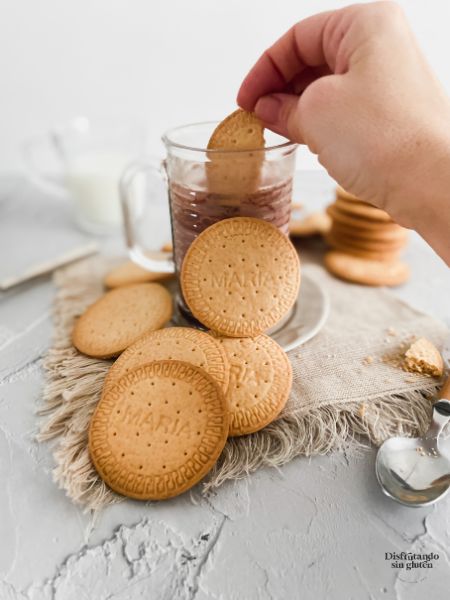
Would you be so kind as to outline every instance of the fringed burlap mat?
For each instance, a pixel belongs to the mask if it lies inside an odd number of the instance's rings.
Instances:
[[[331,302],[331,313],[322,331],[312,340],[289,353],[294,372],[294,382],[291,397],[280,418],[258,433],[229,440],[216,466],[203,485],[204,490],[216,488],[226,480],[240,478],[264,465],[281,466],[296,456],[328,452],[350,442],[361,444],[360,434],[376,444],[393,435],[412,435],[427,428],[431,412],[430,397],[434,395],[441,382],[423,375],[406,373],[400,368],[398,357],[414,337],[426,337],[441,347],[447,335],[446,327],[432,318],[419,312],[397,299],[387,291],[348,284],[331,277],[320,267],[307,265],[302,268],[327,288]],[[74,319],[103,292],[101,280],[111,263],[98,256],[59,270],[55,275],[57,290],[54,311],[55,334],[53,343],[45,362],[47,380],[44,391],[44,403],[40,413],[45,416],[39,437],[41,441],[54,439],[55,445],[54,456],[56,464],[54,478],[72,500],[90,509],[96,509],[119,499],[99,478],[90,461],[87,446],[88,425],[95,406],[99,399],[103,381],[112,361],[92,359],[78,353],[71,344],[71,332]]]

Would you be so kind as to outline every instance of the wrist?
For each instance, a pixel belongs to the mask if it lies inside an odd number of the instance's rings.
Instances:
[[[402,169],[393,176],[395,184],[386,197],[386,209],[396,222],[405,227],[416,230],[435,250],[448,264],[450,260],[450,108],[448,118],[440,119],[435,123],[429,124],[421,135],[416,138],[408,165],[404,164]]]

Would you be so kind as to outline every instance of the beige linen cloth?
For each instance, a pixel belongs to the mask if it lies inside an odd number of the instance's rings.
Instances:
[[[315,338],[289,353],[294,375],[291,397],[280,417],[261,431],[247,436],[229,439],[218,462],[203,484],[204,491],[216,488],[226,480],[240,478],[265,465],[280,466],[298,455],[325,453],[349,443],[364,445],[368,439],[376,445],[391,435],[411,435],[427,429],[431,412],[430,399],[442,383],[433,378],[403,371],[399,364],[399,357],[415,337],[426,337],[441,348],[448,333],[444,325],[407,305],[385,290],[344,283],[330,276],[320,266],[304,265],[303,272],[307,272],[327,289],[331,302],[331,311],[325,326]],[[54,311],[55,335],[45,362],[46,382],[41,413],[44,417],[39,436],[40,441],[53,440],[55,461],[54,478],[72,500],[89,509],[96,509],[119,499],[99,478],[90,461],[87,445],[87,435],[90,418],[99,399],[103,381],[112,361],[93,359],[79,354],[71,344],[71,332],[74,319],[103,292],[101,280],[111,264],[98,256],[61,269],[55,275],[57,290]]]

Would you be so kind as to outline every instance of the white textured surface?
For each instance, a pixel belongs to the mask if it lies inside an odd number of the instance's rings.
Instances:
[[[50,308],[54,289],[48,278],[41,278],[0,296],[0,600],[93,600],[176,599],[217,600],[354,599],[445,600],[450,586],[450,498],[428,509],[407,509],[382,496],[374,477],[374,451],[295,460],[280,471],[265,469],[242,481],[225,485],[214,497],[202,498],[198,490],[162,504],[127,501],[107,509],[95,520],[70,503],[52,481],[50,447],[39,447],[34,441],[42,381],[41,362],[51,336]],[[413,281],[394,293],[449,323],[450,276],[447,269],[420,240],[414,238],[408,253],[414,272]],[[385,551],[437,552],[440,557],[429,570],[396,571],[384,558]],[[300,175],[300,197],[311,206],[312,197],[317,205],[329,198],[329,187],[316,175]],[[0,195],[10,188],[21,194],[32,192],[21,181],[0,180]],[[3,261],[9,256],[0,239],[0,255]]]

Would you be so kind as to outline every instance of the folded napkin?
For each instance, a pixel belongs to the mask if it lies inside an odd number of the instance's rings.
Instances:
[[[240,478],[262,466],[280,466],[296,456],[325,453],[350,443],[364,445],[369,441],[376,444],[393,435],[414,435],[427,429],[431,413],[431,399],[442,382],[421,374],[404,372],[401,367],[401,355],[416,337],[426,337],[440,349],[449,333],[445,325],[411,307],[383,289],[363,287],[342,282],[330,276],[319,265],[307,264],[301,267],[325,288],[330,296],[331,310],[328,320],[317,336],[302,346],[289,352],[294,374],[292,393],[286,406],[279,418],[261,431],[247,436],[229,439],[218,462],[203,484],[205,491],[216,488],[226,480]],[[40,441],[54,439],[55,479],[73,501],[95,510],[119,499],[99,478],[90,460],[87,445],[87,435],[90,418],[99,399],[103,381],[112,361],[89,358],[78,353],[71,344],[71,332],[74,318],[104,292],[100,281],[112,263],[101,257],[94,257],[60,270],[55,274],[57,293],[54,310],[55,328],[54,341],[45,361],[46,381],[41,414],[45,415],[39,436]]]

